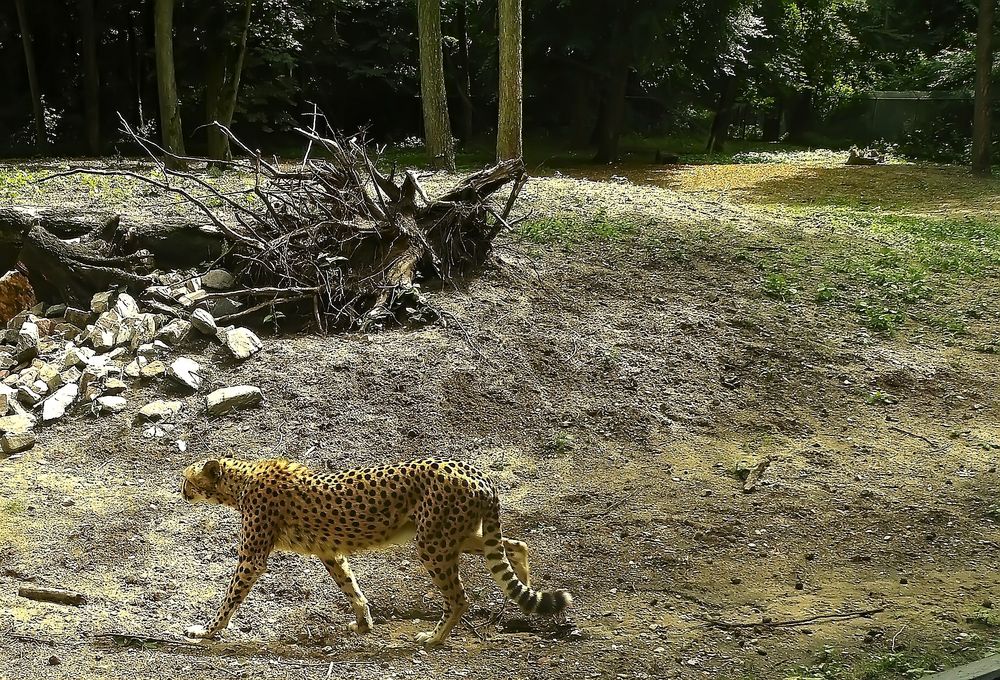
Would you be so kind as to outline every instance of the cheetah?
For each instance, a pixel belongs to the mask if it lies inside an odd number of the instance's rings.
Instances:
[[[242,521],[237,567],[217,615],[205,626],[190,626],[185,632],[189,638],[214,638],[224,629],[266,567],[269,555],[274,549],[318,557],[347,598],[357,620],[348,627],[360,634],[369,633],[373,624],[369,606],[348,563],[349,554],[415,539],[421,561],[445,599],[443,615],[432,631],[418,633],[416,641],[429,646],[441,644],[469,607],[458,568],[461,553],[485,555],[487,568],[506,596],[528,613],[547,615],[563,612],[573,600],[566,590],[542,591],[531,589],[527,547],[523,542],[503,537],[499,520],[499,499],[495,485],[479,470],[463,462],[428,457],[401,464],[328,472],[314,471],[303,465],[278,458],[253,462],[222,458],[201,461],[184,469],[180,492],[187,501],[226,505],[240,510]]]

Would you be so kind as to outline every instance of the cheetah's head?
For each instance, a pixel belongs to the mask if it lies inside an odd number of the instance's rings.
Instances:
[[[207,459],[188,466],[182,473],[181,490],[184,499],[192,503],[230,504],[230,497],[223,487],[223,465],[218,459]]]

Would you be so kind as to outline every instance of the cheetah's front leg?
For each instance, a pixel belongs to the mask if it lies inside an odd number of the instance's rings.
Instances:
[[[213,638],[229,624],[229,620],[246,598],[254,584],[267,570],[267,558],[271,551],[272,540],[264,532],[258,532],[256,523],[244,521],[242,537],[238,553],[239,559],[233,577],[229,582],[229,587],[218,613],[207,626],[191,626],[183,633],[192,638]]]

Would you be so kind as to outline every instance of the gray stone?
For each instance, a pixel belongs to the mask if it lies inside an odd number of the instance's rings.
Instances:
[[[95,294],[92,298],[90,308],[93,313],[100,314],[108,312],[111,308],[111,300],[113,296],[113,291],[104,291]]]
[[[190,331],[191,323],[181,319],[174,319],[163,327],[156,334],[156,338],[161,340],[171,345],[175,345],[183,341]]]
[[[32,315],[40,316],[44,314],[44,311],[47,306],[45,302],[39,301],[28,310]]]
[[[5,349],[0,349],[0,370],[7,370],[17,365],[18,362],[13,353]]]
[[[12,402],[16,399],[16,393],[14,389],[6,385],[0,384],[0,416],[5,416],[10,411]]]
[[[45,311],[45,317],[54,319],[59,318],[63,316],[67,310],[67,305],[63,304],[55,304],[48,307]]]
[[[8,432],[0,435],[0,451],[7,455],[11,455],[17,453],[27,450],[33,447],[36,441],[35,435],[31,432]]]
[[[230,298],[216,298],[210,299],[205,302],[207,308],[213,315],[216,319],[233,314],[241,310],[244,305]]]
[[[215,269],[209,271],[201,277],[201,283],[204,288],[210,291],[223,291],[231,289],[235,282],[233,275],[227,271],[222,269]]]
[[[60,375],[62,380],[62,384],[78,383],[82,376],[82,372],[75,366],[62,371]]]
[[[215,337],[217,329],[216,323],[211,313],[202,309],[196,309],[192,314],[190,318],[190,322],[195,329],[206,335]]]
[[[116,396],[103,396],[96,399],[96,411],[99,413],[116,413],[122,411],[126,406],[127,402],[124,397]]]
[[[240,360],[244,360],[256,353],[263,347],[262,343],[258,337],[251,331],[243,327],[239,327],[225,333],[224,345],[235,358]]]
[[[80,348],[70,345],[72,346],[67,347],[63,356],[63,367],[66,368],[83,366],[87,363],[86,356],[82,348]]]
[[[72,324],[64,322],[60,322],[55,325],[53,332],[54,334],[59,336],[65,340],[72,340],[78,337],[81,329]]]
[[[18,331],[23,323],[32,315],[26,310],[21,312],[20,312],[14,316],[8,321],[6,326],[7,330]]]
[[[203,382],[203,378],[200,372],[201,369],[198,363],[186,357],[178,357],[170,366],[167,371],[167,375],[174,380],[182,385],[194,390],[199,389]]]
[[[221,415],[237,409],[249,408],[260,405],[263,399],[262,391],[258,388],[251,386],[235,386],[215,390],[206,397],[206,410],[211,415]]]
[[[175,416],[180,412],[183,404],[179,401],[173,401],[157,400],[147,404],[140,409],[137,414],[136,419],[141,422],[157,422]]]
[[[62,387],[42,403],[42,418],[43,422],[49,422],[62,417],[65,413],[67,408],[75,401],[79,394],[79,387],[74,383]]]
[[[0,417],[0,433],[21,433],[30,431],[35,426],[35,418],[29,414],[23,413],[16,413],[16,414]]]
[[[69,306],[64,313],[64,318],[66,322],[78,327],[81,330],[87,327],[94,315],[90,311],[78,309]]]
[[[33,386],[24,385],[20,385],[17,390],[17,398],[19,402],[29,407],[33,407],[41,401],[43,397]]]

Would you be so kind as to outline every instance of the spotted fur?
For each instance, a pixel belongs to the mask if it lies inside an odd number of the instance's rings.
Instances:
[[[269,554],[275,549],[317,556],[349,600],[357,621],[350,627],[360,633],[370,632],[372,621],[367,599],[360,591],[347,559],[351,553],[415,538],[420,559],[445,599],[444,614],[433,631],[420,633],[416,639],[426,644],[441,644],[469,607],[458,569],[461,553],[484,554],[489,571],[504,593],[527,613],[556,614],[566,609],[573,601],[568,591],[539,591],[531,588],[527,549],[525,543],[503,537],[500,526],[498,493],[492,482],[473,466],[460,462],[429,458],[396,465],[331,472],[314,471],[302,465],[281,459],[250,462],[229,459],[207,460],[191,465],[184,471],[180,490],[187,501],[221,504],[237,508],[243,517],[237,567],[219,612],[207,626],[193,626],[186,631],[190,637],[212,637],[223,630],[258,578],[266,571]]]

